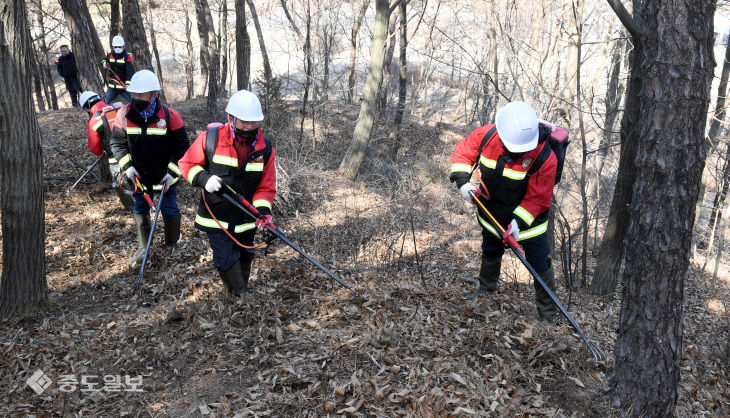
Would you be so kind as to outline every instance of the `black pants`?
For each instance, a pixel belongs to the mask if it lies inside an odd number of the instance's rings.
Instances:
[[[66,88],[70,95],[71,101],[73,107],[79,107],[79,103],[78,100],[81,89],[80,83],[77,77],[70,77],[64,78],[65,82]]]
[[[533,238],[520,242],[521,245],[525,252],[525,257],[536,272],[542,272],[548,270],[550,266],[549,252],[550,253],[547,236],[547,232]],[[488,257],[495,258],[501,258],[505,250],[503,242],[486,229],[482,229],[483,240],[482,245],[483,254]]]
[[[252,261],[255,255],[255,250],[251,249],[246,249],[239,246],[223,232],[207,232],[210,245],[213,252],[213,263],[216,268],[222,271],[227,271],[240,259],[242,263]],[[232,234],[240,243],[252,247],[256,229],[252,229],[241,234]]]

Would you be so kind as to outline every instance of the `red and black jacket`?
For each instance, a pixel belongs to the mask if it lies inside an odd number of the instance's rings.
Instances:
[[[117,112],[117,108],[107,105],[104,101],[99,101],[91,106],[90,113],[91,116],[87,126],[88,148],[96,157],[101,157],[104,151],[106,151],[109,159],[109,164],[115,164],[118,162],[113,157],[110,145],[110,140]]]
[[[513,162],[495,130],[494,135],[483,148],[481,155],[477,156],[480,144],[485,136],[495,125],[489,124],[478,128],[457,144],[452,155],[451,178],[459,188],[470,179],[473,165],[478,161],[478,166],[481,177],[480,189],[484,192],[484,185],[490,198],[484,203],[487,208],[505,228],[514,218],[518,223],[520,230],[518,242],[539,236],[547,231],[550,202],[551,203],[557,165],[557,160],[546,140],[550,134],[550,129],[543,125],[539,125],[539,140],[536,148],[523,154]],[[496,229],[488,221],[488,217],[479,210],[477,214],[480,224],[487,230],[500,237]],[[532,167],[533,163],[539,159],[544,162],[538,167]],[[542,152],[548,156],[540,158]]]
[[[122,107],[117,113],[111,140],[111,149],[123,173],[133,165],[141,177],[141,183],[147,188],[152,185],[154,190],[161,190],[160,182],[165,175],[169,173],[174,179],[173,184],[177,182],[180,172],[177,162],[185,153],[189,146],[187,134],[181,117],[178,112],[163,105],[156,99],[157,112],[146,120],[128,104]]]
[[[107,87],[115,89],[124,90],[129,83],[135,71],[133,64],[133,55],[125,50],[120,54],[118,54],[113,51],[107,55],[107,62],[109,69],[107,72]],[[115,77],[115,73],[119,77],[120,81]]]
[[[249,149],[240,156],[234,144],[230,124],[217,127],[209,125],[209,129],[217,129],[217,141],[213,157],[209,162],[206,156],[206,145],[208,130],[201,132],[179,163],[181,171],[191,185],[203,188],[212,175],[216,175],[246,198],[263,214],[270,214],[276,191],[276,175],[274,150],[269,140],[259,128],[256,140],[245,146]],[[197,228],[206,232],[213,232],[221,230],[204,204],[206,203],[220,223],[232,234],[241,234],[255,229],[253,220],[222,197],[204,191],[205,201],[201,198],[195,223]]]

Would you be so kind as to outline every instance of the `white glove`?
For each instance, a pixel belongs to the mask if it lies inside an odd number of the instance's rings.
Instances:
[[[508,226],[503,235],[503,239],[505,239],[510,235],[514,236],[514,237],[516,241],[519,237],[520,230],[518,226],[517,222],[514,218]]]
[[[109,66],[106,60],[103,60],[102,63],[103,68],[108,69],[109,67]]]
[[[222,188],[222,184],[221,179],[219,176],[213,175],[208,180],[205,185],[205,190],[210,193],[214,193],[218,191]]]
[[[139,175],[139,174],[135,168],[134,166],[131,166],[126,170],[125,175],[132,181],[134,181],[136,177],[140,176]]]
[[[463,198],[467,203],[474,204],[470,192],[472,192],[476,193],[477,189],[474,185],[469,182],[468,182],[461,186],[460,191]]]
[[[163,178],[160,183],[163,187],[164,192],[166,193],[169,187],[172,183],[174,179],[168,172]]]

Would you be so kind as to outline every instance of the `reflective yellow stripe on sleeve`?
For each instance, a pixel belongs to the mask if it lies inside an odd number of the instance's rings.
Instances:
[[[171,162],[169,163],[168,164],[168,169],[172,171],[178,175],[178,176],[182,174],[181,173],[179,168],[176,163]]]
[[[513,212],[513,213],[521,218],[527,225],[528,226],[530,226],[534,220],[534,217],[526,210],[520,206],[518,206]]]
[[[208,218],[203,217],[198,214],[196,214],[195,223],[205,227],[212,228],[220,229],[219,225],[217,224],[215,220]],[[228,223],[224,221],[217,221],[225,228],[223,229],[228,229]]]
[[[470,173],[471,171],[471,166],[466,164],[458,163],[454,163],[451,167],[451,172],[465,172]]]
[[[92,128],[93,130],[97,130],[99,127],[103,125],[103,122],[100,118],[100,120],[94,124]]]
[[[219,155],[215,154],[212,160],[213,163],[230,166],[234,167],[238,167],[238,162],[237,158],[224,156],[223,155]]]
[[[495,169],[496,167],[496,160],[487,159],[487,158],[482,155],[480,155],[480,161],[482,164],[488,168]]]
[[[547,231],[548,221],[545,222],[533,228],[524,231],[520,231],[517,241],[522,241],[531,238],[535,237],[544,233]]]
[[[119,161],[119,166],[122,167],[123,167],[131,161],[131,154],[125,154]]]
[[[116,159],[112,157],[109,157],[108,161],[110,165],[111,164],[116,164],[118,163]]]
[[[256,227],[254,223],[245,223],[247,224],[236,225],[234,228],[234,233],[242,233],[252,229]]]
[[[191,185],[192,185],[196,175],[204,170],[202,166],[197,165],[197,166],[192,167],[188,173],[187,179]]]
[[[265,207],[269,209],[270,211],[272,208],[272,206],[270,202],[264,199],[258,199],[253,201],[253,206],[258,207]]]

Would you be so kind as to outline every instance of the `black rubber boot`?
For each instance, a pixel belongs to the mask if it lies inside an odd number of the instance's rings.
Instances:
[[[177,244],[180,238],[181,222],[181,214],[179,213],[170,217],[163,217],[164,223],[164,227],[165,243],[168,248],[177,249]]]
[[[481,259],[481,264],[479,278],[480,285],[478,290],[465,296],[466,300],[472,300],[486,293],[492,293],[496,291],[501,265],[501,257],[487,257],[483,255]]]
[[[138,241],[138,248],[133,256],[129,259],[129,264],[133,267],[142,262],[149,237],[151,228],[150,213],[144,213],[142,214],[133,214],[136,225]]]
[[[247,261],[239,260],[241,265],[241,279],[243,284],[241,293],[245,293],[249,291],[248,284],[253,260]]]
[[[536,292],[536,304],[538,312],[538,322],[541,324],[554,325],[556,320],[557,307],[550,296],[536,280],[533,281]],[[543,272],[538,272],[538,274],[552,292],[555,293],[555,284],[554,271],[551,265],[549,269]]]
[[[223,282],[226,286],[229,292],[236,296],[239,296],[247,291],[247,280],[245,283],[243,279],[241,263],[237,261],[226,271],[220,271],[221,278]]]

